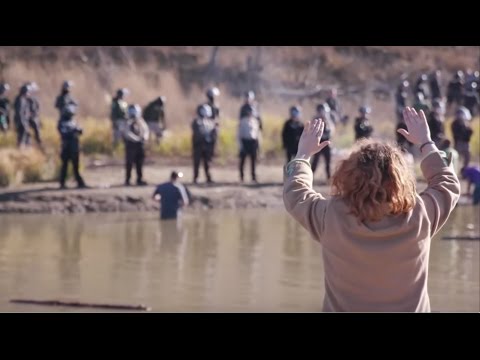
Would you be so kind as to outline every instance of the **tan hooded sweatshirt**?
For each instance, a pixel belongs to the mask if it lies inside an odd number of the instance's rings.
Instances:
[[[430,312],[430,305],[427,286],[429,255],[431,239],[444,225],[460,197],[460,184],[451,162],[443,152],[433,151],[426,155],[421,164],[422,171],[428,183],[426,190],[416,196],[416,205],[409,213],[398,216],[386,216],[381,221],[359,223],[356,217],[349,213],[349,208],[341,198],[335,196],[328,199],[312,189],[313,175],[309,163],[304,160],[294,160],[285,166],[284,203],[287,211],[322,244],[325,273],[325,294],[323,310],[327,312]]]

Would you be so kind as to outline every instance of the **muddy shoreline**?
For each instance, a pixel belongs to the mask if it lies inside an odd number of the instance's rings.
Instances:
[[[0,189],[0,213],[30,214],[32,213],[45,214],[104,213],[121,212],[140,212],[159,211],[159,203],[151,198],[156,185],[167,180],[173,167],[153,165],[146,167],[145,172],[149,186],[123,186],[123,169],[115,166],[93,168],[85,170],[84,177],[91,188],[85,189],[76,189],[73,182],[68,183],[69,189],[60,190],[57,183],[24,184],[16,187]],[[217,167],[212,170],[212,175],[216,183],[209,185],[205,184],[201,173],[200,184],[191,184],[192,172],[190,167],[179,166],[174,169],[184,173],[183,181],[188,187],[193,197],[193,202],[186,212],[206,211],[210,209],[248,209],[255,208],[276,209],[283,208],[283,169],[281,165],[260,165],[258,169],[259,184],[252,184],[248,175],[245,183],[239,183],[238,174],[235,167]],[[315,174],[314,189],[328,196],[330,189],[322,173]],[[459,204],[466,204],[470,202],[469,198],[463,196]],[[419,192],[424,188],[425,183],[419,182]]]
[[[204,211],[210,209],[279,208],[283,207],[282,192],[282,166],[274,165],[267,165],[259,166],[258,173],[261,180],[259,184],[250,183],[248,175],[245,183],[241,183],[237,180],[238,175],[235,167],[218,167],[213,169],[212,173],[215,183],[211,185],[206,185],[201,173],[199,184],[192,184],[192,172],[190,166],[178,166],[174,168],[167,165],[146,165],[145,175],[149,185],[145,186],[123,186],[123,168],[118,166],[102,166],[85,169],[84,177],[91,188],[85,189],[76,189],[73,182],[68,183],[69,189],[60,190],[57,183],[47,183],[25,184],[15,187],[0,189],[0,213],[50,213],[54,214],[87,213],[134,212],[159,211],[159,203],[151,198],[156,185],[167,180],[172,169],[184,172],[183,182],[189,189],[193,197],[193,202],[187,211]]]
[[[4,192],[0,194],[0,213],[50,213],[55,214],[78,213],[99,213],[122,212],[159,211],[159,203],[151,199],[154,187],[150,186],[140,187],[128,187],[114,186],[110,188],[92,188],[79,190],[75,189],[59,190],[52,185],[43,187],[19,191]],[[278,208],[282,208],[283,204],[282,199],[282,185],[272,184],[253,186],[239,186],[235,184],[219,184],[210,186],[188,186],[194,198],[187,211],[201,211],[211,209]]]

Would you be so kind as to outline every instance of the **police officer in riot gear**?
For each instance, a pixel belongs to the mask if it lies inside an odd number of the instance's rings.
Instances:
[[[59,116],[62,117],[64,107],[71,104],[77,106],[78,106],[78,104],[73,98],[71,95],[71,89],[74,85],[72,81],[67,80],[63,82],[61,89],[61,93],[57,96],[55,103],[55,107],[59,112]]]
[[[14,117],[14,121],[17,133],[17,146],[22,147],[29,144],[30,140],[29,128],[30,112],[30,104],[29,97],[31,93],[31,88],[29,84],[24,84],[20,89],[19,93],[16,98],[14,104],[15,113]]]
[[[334,132],[335,126],[329,115],[330,109],[327,103],[319,104],[316,109],[317,114],[315,118],[321,118],[324,122],[325,125],[323,134],[321,138],[321,142],[327,141],[331,139],[332,133]],[[315,154],[312,158],[311,163],[312,173],[314,173],[317,167],[320,156],[323,156],[325,161],[325,169],[327,180],[330,179],[331,175],[330,164],[331,166],[331,148],[329,144],[319,152]]]
[[[478,85],[477,81],[473,80],[473,81],[468,82],[465,86],[463,102],[464,106],[469,110],[473,118],[475,116],[480,112],[478,110],[480,102],[480,99],[478,89]]]
[[[0,83],[0,130],[1,132],[5,132],[9,129],[10,125],[10,101],[7,96],[7,92],[10,90],[10,86],[6,83],[2,83],[1,85]]]
[[[473,132],[473,130],[470,124],[471,119],[471,115],[468,109],[462,106],[456,111],[454,120],[451,125],[451,130],[453,135],[454,141],[454,148],[463,159],[463,167],[467,167],[469,165],[471,154],[470,147],[470,143]]]
[[[40,130],[41,126],[39,112],[40,114],[40,104],[38,99],[35,95],[38,90],[39,90],[38,86],[35,82],[31,82],[27,84],[30,86],[31,92],[30,96],[28,98],[30,109],[29,120],[28,122],[30,127],[33,131],[34,137],[38,145],[41,147],[42,143],[40,135]]]
[[[215,99],[220,96],[220,92],[218,88],[214,87],[212,88],[207,89],[206,94],[207,100],[206,105],[208,105],[211,109],[211,113],[210,118],[218,122],[218,121],[220,114],[220,108],[218,103]]]
[[[217,128],[211,113],[211,107],[205,104],[204,104],[197,107],[197,117],[193,120],[191,125],[192,129],[192,141],[194,173],[193,182],[197,184],[199,173],[200,162],[203,162],[207,183],[213,183],[210,171],[210,164],[213,154]]]
[[[112,98],[111,111],[110,117],[112,124],[113,147],[116,147],[123,135],[124,130],[128,120],[128,103],[123,99],[129,94],[129,90],[125,88],[117,90],[115,97]]]
[[[255,93],[252,91],[247,91],[245,94],[245,101],[243,105],[241,106],[239,115],[239,119],[241,119],[245,117],[250,110],[252,111],[252,116],[254,116],[259,122],[260,126],[260,130],[262,130],[263,129],[262,122],[258,107],[258,103],[255,100]]]
[[[298,106],[292,106],[290,109],[290,117],[285,123],[282,132],[282,143],[285,150],[286,154],[287,163],[291,161],[296,155],[298,147],[299,140],[303,131],[304,126],[301,120],[301,108]]]
[[[128,121],[124,129],[123,135],[125,143],[126,165],[126,176],[125,185],[129,187],[130,183],[131,173],[133,165],[135,165],[137,176],[137,185],[142,186],[147,184],[143,179],[143,165],[145,157],[145,144],[148,140],[149,136],[149,131],[148,126],[142,117],[142,112],[139,105],[130,105],[128,108]]]
[[[395,100],[396,104],[395,111],[397,119],[397,122],[403,122],[403,112],[404,108],[408,105],[408,96],[409,82],[406,80],[404,80],[398,85],[397,90],[395,96]]]
[[[163,133],[167,128],[165,114],[165,106],[166,98],[163,96],[159,96],[145,107],[143,111],[143,117],[147,124],[151,133],[155,135],[155,140],[158,145],[163,135]]]
[[[240,162],[239,166],[241,183],[244,181],[244,166],[246,158],[250,156],[251,166],[251,176],[253,182],[257,182],[256,173],[256,165],[259,147],[259,143],[261,135],[260,123],[258,119],[254,114],[254,107],[250,105],[245,108],[243,115],[244,115],[240,120],[237,139],[238,139],[240,150],[239,154],[240,156]]]
[[[373,127],[369,121],[368,116],[371,112],[370,107],[366,106],[361,106],[359,109],[360,116],[355,119],[355,123],[354,127],[355,133],[355,140],[357,141],[361,139],[366,139],[370,138],[373,131]]]
[[[440,147],[442,142],[445,138],[444,119],[443,105],[440,99],[436,99],[432,101],[432,111],[427,116],[427,121],[430,131],[432,141],[434,141],[438,148]]]
[[[417,80],[417,81],[414,87],[414,91],[413,95],[415,96],[419,93],[423,94],[423,98],[427,101],[430,97],[430,91],[428,81],[428,75],[426,74],[421,74]]]
[[[447,108],[450,109],[453,104],[458,105],[456,106],[461,106],[463,101],[464,83],[464,76],[463,71],[459,70],[454,75],[453,79],[449,83],[447,89]]]
[[[68,163],[72,162],[74,176],[78,186],[78,188],[85,188],[87,187],[79,172],[79,158],[80,154],[79,137],[82,135],[83,131],[75,120],[76,106],[72,103],[64,106],[62,111],[62,115],[57,127],[61,137],[61,158],[62,162],[60,174],[60,188],[65,190],[66,186],[65,184],[67,175]]]
[[[441,82],[441,72],[440,70],[436,70],[430,75],[429,84],[430,88],[430,92],[432,99],[442,99],[442,94],[440,80]]]

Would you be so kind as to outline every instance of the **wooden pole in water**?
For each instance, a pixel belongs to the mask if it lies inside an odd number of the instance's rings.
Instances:
[[[18,299],[13,299],[9,301],[12,303],[29,304],[49,306],[58,306],[79,307],[86,308],[84,307],[93,308],[97,308],[115,310],[131,310],[148,311],[152,309],[143,305],[123,305],[107,304],[103,304],[85,303],[72,301],[46,300],[40,300]]]

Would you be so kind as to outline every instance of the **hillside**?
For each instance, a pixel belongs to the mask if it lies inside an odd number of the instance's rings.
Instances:
[[[36,81],[41,89],[39,96],[43,106],[43,114],[49,117],[57,115],[52,103],[64,78],[73,80],[76,85],[74,92],[81,105],[79,114],[104,119],[108,114],[111,94],[119,87],[128,87],[132,92],[129,100],[143,105],[160,94],[167,96],[168,105],[167,114],[173,123],[180,124],[190,120],[196,106],[203,98],[203,89],[210,84],[217,84],[222,91],[221,104],[226,114],[232,117],[236,116],[242,92],[250,88],[257,90],[264,111],[277,115],[285,114],[290,104],[302,100],[300,95],[312,94],[311,98],[304,98],[302,104],[309,108],[311,102],[319,101],[317,90],[334,85],[338,86],[348,112],[355,110],[361,102],[367,102],[377,109],[375,116],[390,117],[393,104],[389,95],[396,85],[400,74],[408,74],[413,81],[420,72],[439,68],[444,71],[444,83],[448,81],[452,72],[458,69],[479,68],[480,47],[401,47],[397,46],[311,47],[195,47],[189,46],[173,47],[0,47],[0,81],[8,81],[14,90],[9,95],[13,96],[20,84],[28,80]]]

